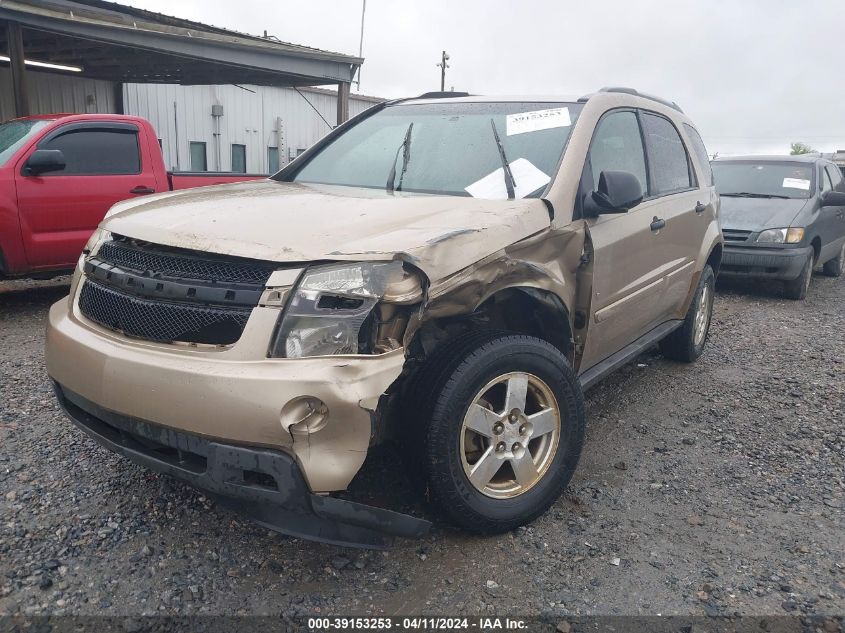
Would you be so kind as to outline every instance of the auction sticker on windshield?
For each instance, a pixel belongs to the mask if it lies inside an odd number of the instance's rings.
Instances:
[[[782,186],[784,188],[792,188],[804,190],[808,191],[810,187],[811,181],[806,179],[788,178],[784,178]]]
[[[571,125],[571,118],[567,107],[548,109],[524,112],[512,114],[506,116],[506,134],[509,136],[560,127],[567,127]]]

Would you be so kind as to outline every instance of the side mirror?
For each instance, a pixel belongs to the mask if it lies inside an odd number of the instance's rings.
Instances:
[[[845,206],[845,192],[835,191],[829,191],[822,195],[821,203],[823,207],[834,206]]]
[[[35,176],[49,172],[60,171],[64,169],[66,165],[65,158],[61,150],[56,150],[38,149],[28,159],[24,168],[25,175]]]
[[[624,213],[636,206],[642,201],[643,197],[642,187],[638,178],[632,173],[625,171],[602,171],[599,178],[598,189],[591,194],[591,205],[594,216],[608,213]]]

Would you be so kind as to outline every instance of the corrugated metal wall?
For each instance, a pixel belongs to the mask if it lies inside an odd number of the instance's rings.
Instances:
[[[27,71],[30,92],[31,108],[34,114],[47,114],[65,112],[88,113],[109,113],[114,111],[114,91],[112,82],[89,79],[67,74],[57,74]],[[14,118],[15,114],[9,67],[1,67],[0,72],[0,121]]]
[[[190,142],[206,143],[207,168],[212,171],[227,171],[231,170],[232,144],[246,145],[246,170],[252,173],[269,173],[268,148],[279,148],[277,120],[281,120],[284,139],[280,165],[309,147],[331,129],[302,96],[292,89],[254,86],[190,86],[143,84],[126,84],[124,88],[124,108],[126,113],[144,117],[151,121],[161,139],[166,166],[173,169],[190,170]],[[315,106],[330,124],[336,121],[336,95],[301,88],[303,95]],[[356,98],[353,94],[350,99],[350,117],[374,105],[373,101]],[[219,119],[219,164],[216,154],[213,105],[223,106],[223,114]]]

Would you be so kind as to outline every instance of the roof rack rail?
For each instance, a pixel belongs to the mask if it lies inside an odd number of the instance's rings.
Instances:
[[[635,89],[626,87],[603,87],[597,92],[608,93],[619,93],[637,96],[665,105],[683,113],[683,111],[680,106],[676,103],[647,93],[643,93]],[[586,102],[591,95],[587,95],[577,100],[580,102]]]
[[[415,98],[420,99],[450,98],[456,97],[464,97],[473,96],[466,92],[442,91],[433,91],[431,92],[427,92]]]

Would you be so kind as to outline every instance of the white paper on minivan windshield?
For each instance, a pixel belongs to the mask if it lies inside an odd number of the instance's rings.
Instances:
[[[783,188],[791,188],[803,190],[808,191],[810,187],[811,181],[806,179],[784,178],[782,183]]]

